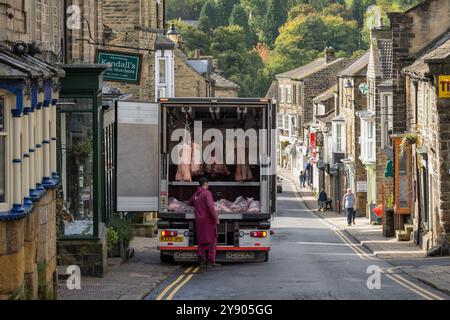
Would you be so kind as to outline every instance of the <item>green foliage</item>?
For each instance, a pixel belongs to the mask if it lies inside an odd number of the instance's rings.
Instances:
[[[168,20],[180,18],[186,20],[194,20],[198,19],[201,10],[203,6],[207,0],[165,0],[167,1],[166,5],[167,9],[167,16]]]
[[[118,244],[119,240],[119,235],[117,231],[113,228],[108,226],[106,235],[107,239],[107,244],[108,250],[111,250]]]
[[[204,5],[201,10],[201,11],[199,19],[199,29],[205,32],[211,32],[212,30],[220,25],[218,19],[218,11],[216,5],[213,0],[208,0]]]
[[[270,46],[274,43],[279,34],[279,28],[286,22],[288,14],[288,9],[287,0],[270,0],[270,1],[267,13],[264,19],[261,40],[265,43]]]
[[[186,54],[192,57],[196,49],[200,49],[201,52],[206,55],[212,54],[210,47],[210,38],[209,34],[203,31],[198,28],[192,26],[185,23],[180,20],[176,20],[169,23],[174,23],[176,28],[180,33],[183,40],[183,48]]]
[[[233,9],[229,20],[229,24],[232,25],[236,25],[242,27],[246,40],[248,46],[251,47],[256,44],[256,36],[251,29],[249,23],[248,14],[244,8],[239,4],[236,4]]]
[[[128,244],[133,240],[133,229],[130,223],[126,220],[119,217],[113,217],[110,221],[108,227],[116,231],[119,239],[124,241],[127,245]]]

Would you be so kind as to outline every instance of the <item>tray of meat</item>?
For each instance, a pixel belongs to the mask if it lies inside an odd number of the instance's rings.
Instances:
[[[177,199],[171,199],[169,203],[169,212],[182,213],[192,213],[195,211],[193,207],[190,207],[187,203],[178,201]]]
[[[251,200],[248,208],[248,212],[251,213],[260,213],[261,211],[261,201]]]
[[[232,212],[246,212],[248,208],[249,203],[248,202],[245,198],[241,196],[242,197],[238,197],[235,202],[231,205],[230,210],[231,208]]]

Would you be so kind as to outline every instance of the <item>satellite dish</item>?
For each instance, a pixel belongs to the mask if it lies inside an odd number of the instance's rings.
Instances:
[[[368,84],[364,83],[363,83],[359,85],[359,89],[362,94],[365,95],[369,92],[369,88]]]

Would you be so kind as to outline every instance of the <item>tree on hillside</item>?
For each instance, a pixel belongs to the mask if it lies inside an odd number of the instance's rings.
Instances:
[[[316,9],[310,5],[308,4],[298,4],[291,8],[288,14],[288,20],[292,20],[301,15],[305,16],[311,14],[317,13]]]
[[[263,25],[263,32],[262,37],[264,42],[270,46],[272,46],[279,34],[279,28],[287,21],[288,11],[287,0],[270,0],[268,11],[265,17]]]
[[[248,18],[248,14],[244,8],[239,4],[236,4],[233,9],[229,20],[229,24],[231,25],[235,25],[240,26],[242,27],[246,37],[247,44],[250,48],[251,47],[256,44],[256,37],[249,25]]]
[[[201,11],[199,19],[199,27],[202,31],[207,32],[211,32],[212,30],[218,26],[217,19],[218,11],[215,4],[213,0],[208,0],[204,5]]]
[[[215,17],[218,21],[218,25],[221,26],[225,26],[229,24],[230,15],[233,10],[234,6],[240,4],[240,0],[216,0],[217,16]]]
[[[210,38],[207,33],[197,28],[192,26],[185,23],[180,20],[176,20],[168,23],[174,23],[177,29],[180,33],[183,40],[183,50],[187,55],[192,57],[196,49],[199,49],[203,54],[207,55],[211,54],[210,43]]]

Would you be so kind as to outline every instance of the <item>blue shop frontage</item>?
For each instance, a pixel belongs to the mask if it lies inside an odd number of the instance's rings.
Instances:
[[[56,149],[56,111],[59,97],[60,81],[66,75],[63,70],[37,57],[29,51],[27,44],[20,42],[8,47],[0,43],[0,271],[0,299],[51,299],[56,297],[56,222],[57,190],[60,180],[57,174]]]

